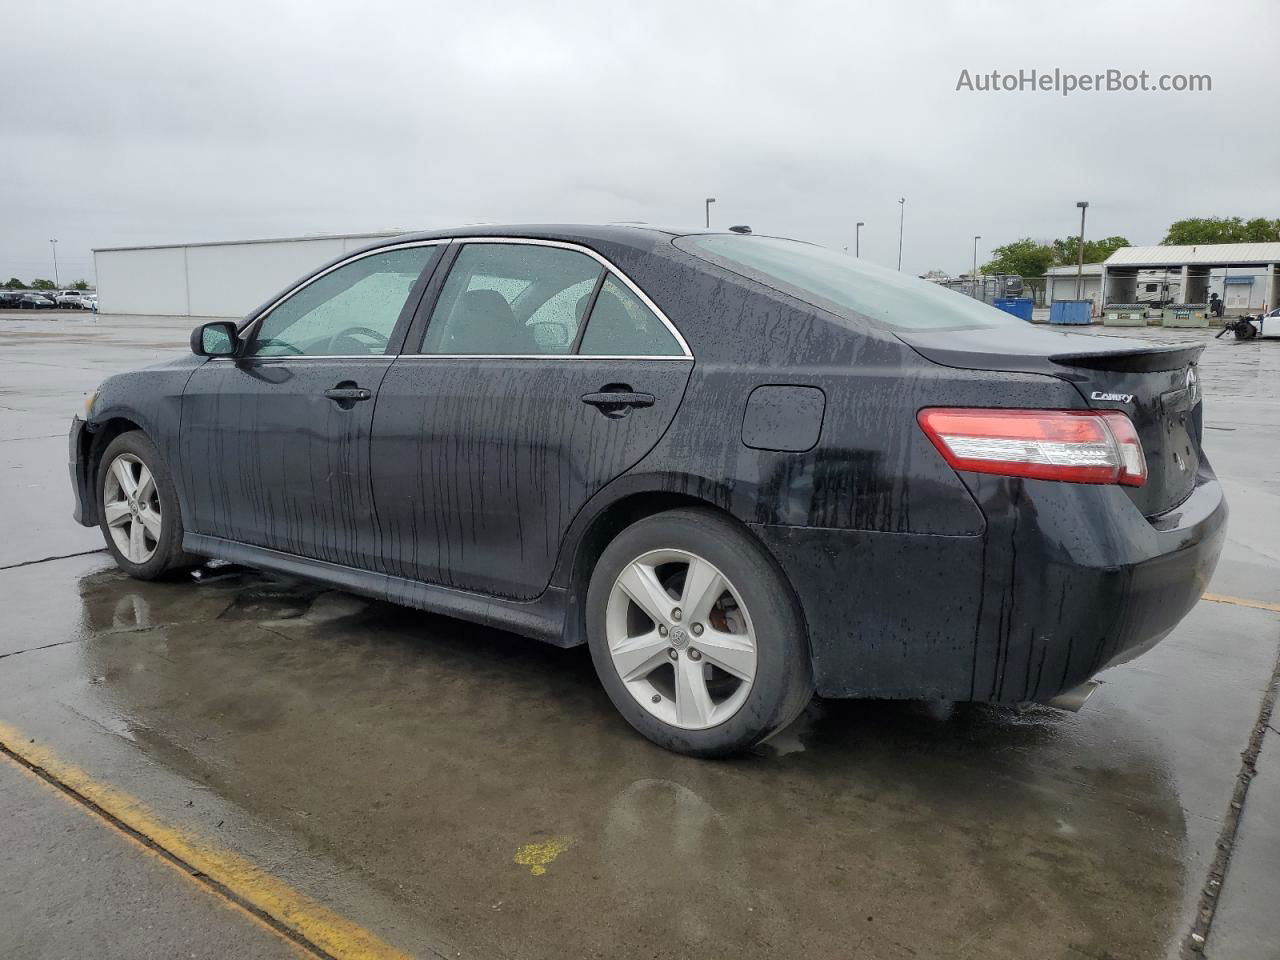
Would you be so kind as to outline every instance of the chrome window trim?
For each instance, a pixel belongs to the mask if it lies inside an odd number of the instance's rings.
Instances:
[[[206,357],[206,362],[230,362],[247,363],[331,360],[350,360],[391,361],[405,359],[432,360],[551,360],[566,361],[621,360],[688,362],[694,360],[692,356],[671,355],[531,354],[390,354],[321,355],[263,355],[243,357],[217,356]]]
[[[392,354],[331,355],[326,354],[308,355],[272,355],[268,354],[242,357],[224,356],[215,356],[206,358],[208,362],[260,363],[267,362],[307,360],[309,361],[326,360],[379,360],[389,362],[398,359],[398,355]]]
[[[469,236],[461,236],[399,243],[361,252],[336,263],[288,290],[249,321],[241,332],[242,338],[251,335],[259,324],[280,304],[314,282],[334,271],[363,258],[400,249],[437,245],[479,243],[545,246],[566,249],[585,254],[600,263],[602,267],[634,293],[663,324],[676,340],[682,351],[682,355],[617,355],[539,354],[502,355],[498,354],[425,354],[417,353],[354,355],[270,355],[208,358],[216,360],[262,361],[290,361],[328,359],[485,359],[502,360],[525,359],[578,360],[694,360],[693,355],[681,332],[659,307],[622,271],[604,256],[589,248],[577,243],[536,238]]]
[[[395,359],[438,360],[542,360],[575,361],[608,360],[666,361],[688,362],[694,359],[691,355],[620,355],[540,354],[401,354]]]

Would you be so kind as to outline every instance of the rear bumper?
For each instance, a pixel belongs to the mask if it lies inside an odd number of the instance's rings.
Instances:
[[[76,415],[72,420],[69,435],[69,457],[68,464],[74,500],[73,517],[80,524],[89,527],[96,526],[98,522],[97,512],[90,506],[95,502],[91,496],[92,479],[89,475],[89,433],[85,421]]]
[[[1227,509],[1220,484],[1206,468],[1189,497],[1175,509],[1148,522],[1118,488],[963,475],[989,522],[983,537],[945,537],[758,525],[753,527],[790,577],[806,616],[819,694],[832,697],[933,698],[995,702],[1044,701],[1083,682],[1102,669],[1137,656],[1166,637],[1197,602],[1212,575],[1225,538]]]

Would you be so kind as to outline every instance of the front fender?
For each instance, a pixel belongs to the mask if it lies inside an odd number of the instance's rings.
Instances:
[[[161,365],[109,377],[99,388],[87,421],[87,432],[92,435],[90,452],[86,458],[86,469],[91,478],[96,472],[96,458],[110,439],[128,423],[143,431],[157,447],[175,479],[179,474],[175,467],[178,457],[183,392],[194,370],[206,361],[192,356]],[[179,484],[178,495],[181,508],[186,512],[188,508],[184,492]]]

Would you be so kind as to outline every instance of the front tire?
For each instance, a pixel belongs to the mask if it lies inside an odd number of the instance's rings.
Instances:
[[[154,580],[172,571],[192,564],[192,559],[182,551],[183,527],[175,487],[167,467],[152,441],[139,430],[120,434],[109,443],[100,460],[96,482],[100,526],[108,549],[121,569],[136,579]]]
[[[635,729],[665,749],[700,757],[726,756],[748,749],[789,724],[810,701],[814,688],[803,620],[788,582],[763,548],[733,521],[707,508],[683,508],[651,516],[624,530],[603,552],[591,577],[586,608],[588,642],[598,677],[616,708]]]

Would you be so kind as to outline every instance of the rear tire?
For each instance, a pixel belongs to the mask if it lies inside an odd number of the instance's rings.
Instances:
[[[142,431],[131,431],[118,436],[109,443],[100,460],[95,485],[99,523],[108,549],[121,569],[136,579],[155,580],[175,570],[194,565],[195,560],[182,550],[183,526],[175,487],[170,473],[153,442]]]
[[[764,740],[791,722],[811,700],[814,688],[803,619],[790,585],[762,546],[734,522],[708,508],[683,508],[649,516],[626,529],[604,550],[592,574],[586,605],[588,643],[598,677],[616,708],[635,729],[663,748],[692,756],[715,757],[738,753]]]

